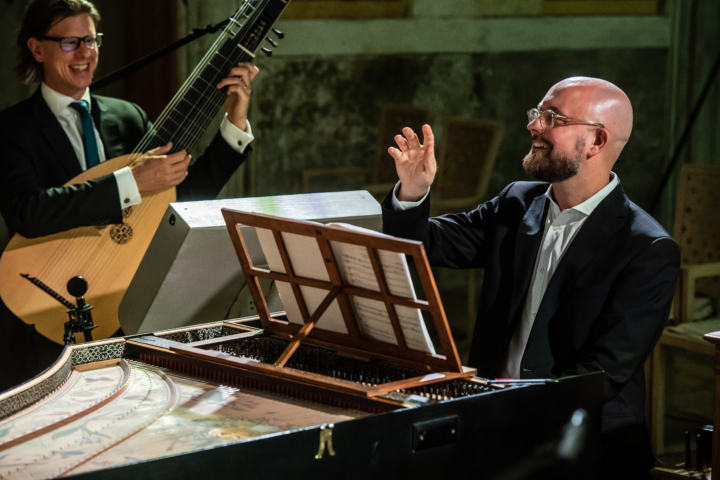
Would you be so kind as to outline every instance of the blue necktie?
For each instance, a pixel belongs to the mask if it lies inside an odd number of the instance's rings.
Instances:
[[[89,169],[100,163],[100,161],[96,139],[93,121],[89,111],[87,100],[82,100],[79,102],[70,103],[72,104],[68,105],[79,113],[83,132],[83,139],[87,168]]]

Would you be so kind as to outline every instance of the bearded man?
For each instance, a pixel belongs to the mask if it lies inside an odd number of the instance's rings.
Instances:
[[[533,148],[523,161],[524,169],[540,182],[516,182],[507,186],[498,196],[470,212],[429,218],[430,188],[436,172],[433,133],[428,125],[423,126],[424,146],[409,127],[395,138],[399,148],[390,148],[400,180],[382,204],[384,233],[422,241],[431,265],[455,268],[485,268],[485,276],[468,364],[485,378],[557,378],[592,372],[604,371],[602,435],[603,478],[647,478],[654,463],[644,415],[645,381],[643,365],[660,336],[669,313],[680,261],[679,247],[654,219],[627,198],[612,168],[631,134],[633,119],[632,105],[623,91],[608,81],[577,76],[554,84],[538,106],[527,112]]]

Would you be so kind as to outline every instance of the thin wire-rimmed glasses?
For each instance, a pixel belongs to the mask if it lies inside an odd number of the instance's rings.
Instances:
[[[62,50],[69,52],[77,50],[82,41],[88,49],[92,49],[100,47],[102,43],[102,32],[97,34],[84,37],[56,37],[44,36],[43,39],[58,42]]]
[[[540,124],[543,131],[552,129],[554,127],[555,119],[556,118],[560,119],[564,125],[571,125],[575,124],[586,125],[604,128],[604,124],[600,123],[586,121],[558,114],[551,110],[546,110],[542,111],[536,108],[534,108],[527,111],[528,119],[528,125],[530,124],[539,118]]]

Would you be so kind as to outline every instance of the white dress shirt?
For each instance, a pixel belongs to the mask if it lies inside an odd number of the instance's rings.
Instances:
[[[559,207],[553,198],[551,185],[545,194],[550,203],[544,223],[544,230],[542,242],[536,258],[529,291],[526,298],[521,320],[514,333],[505,359],[498,374],[502,378],[520,378],[520,365],[534,320],[549,282],[564,254],[589,216],[601,202],[619,183],[617,175],[611,171],[612,177],[607,185],[590,198],[577,206],[560,211]],[[392,205],[395,210],[404,210],[417,206],[427,198],[427,193],[419,202],[401,202],[396,198],[401,182],[397,183],[393,191]]]
[[[555,271],[563,256],[589,216],[607,195],[617,186],[619,182],[616,174],[611,173],[612,178],[606,186],[584,202],[574,207],[566,209],[561,212],[552,195],[552,185],[545,194],[549,201],[549,207],[544,223],[544,230],[542,242],[536,258],[532,278],[520,322],[517,326],[509,346],[506,358],[499,372],[500,378],[520,378],[520,365],[534,321],[547,287]]]
[[[79,101],[55,91],[43,82],[41,86],[41,92],[50,109],[57,119],[65,132],[76,154],[83,172],[88,168],[85,156],[82,127],[79,112],[69,107],[70,103]],[[132,171],[129,167],[125,167],[112,173],[117,181],[121,209],[141,203],[141,198]],[[226,114],[219,129],[222,136],[232,149],[239,153],[243,153],[246,148],[254,138],[249,121],[247,123],[247,132],[243,131],[228,120]],[[96,127],[94,127],[100,162],[106,161],[103,143]],[[87,101],[90,112],[92,105],[89,90],[87,88],[81,99]]]

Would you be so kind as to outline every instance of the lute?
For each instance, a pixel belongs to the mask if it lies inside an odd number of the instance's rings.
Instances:
[[[94,305],[93,318],[97,327],[93,332],[93,339],[107,339],[119,329],[118,307],[169,204],[175,201],[175,188],[143,197],[142,203],[124,210],[122,224],[81,227],[45,237],[31,239],[15,234],[0,258],[0,295],[9,309],[26,323],[35,325],[38,332],[57,343],[62,343],[68,307],[47,292],[47,288],[63,296],[68,279],[81,274],[88,281],[87,303]],[[132,153],[106,161],[82,173],[64,185],[78,184],[111,173],[131,164],[146,151],[173,142],[172,153],[185,149],[189,152],[204,132],[226,99],[225,89],[220,90],[215,87],[240,62],[252,62],[272,28],[290,0],[245,0],[241,6],[156,122]],[[46,286],[45,291],[27,279],[28,275]]]

